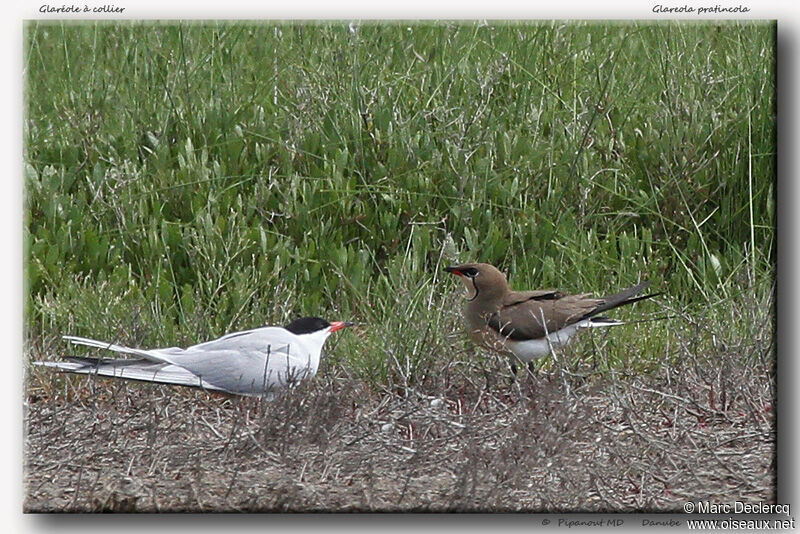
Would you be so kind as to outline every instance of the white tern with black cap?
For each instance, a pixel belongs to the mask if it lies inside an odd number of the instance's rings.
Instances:
[[[261,396],[312,377],[317,373],[323,344],[332,333],[354,324],[349,322],[330,322],[316,317],[303,317],[283,327],[270,326],[228,334],[218,339],[185,348],[138,349],[86,338],[71,336],[63,337],[74,344],[99,348],[132,355],[139,358],[108,359],[80,357],[69,357],[65,362],[43,361],[33,363],[67,372],[194,387],[246,396]]]

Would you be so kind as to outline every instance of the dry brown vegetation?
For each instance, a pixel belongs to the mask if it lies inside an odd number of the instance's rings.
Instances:
[[[502,364],[448,362],[420,388],[378,392],[359,381],[340,378],[344,370],[331,368],[326,374],[274,400],[229,398],[200,391],[79,377],[65,379],[37,368],[32,369],[26,407],[26,511],[679,511],[684,502],[695,499],[767,501],[775,500],[775,463],[774,372],[768,342],[761,356],[743,358],[745,347],[721,347],[711,364],[689,356],[649,374],[592,373],[587,364],[564,371],[543,370],[510,386]]]

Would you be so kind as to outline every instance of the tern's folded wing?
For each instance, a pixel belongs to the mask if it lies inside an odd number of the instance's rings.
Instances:
[[[150,382],[156,383],[198,387],[216,390],[222,389],[204,381],[184,368],[174,365],[162,363],[154,363],[148,360],[103,359],[71,357],[66,361],[52,361],[34,362],[34,364],[53,368],[67,372]]]
[[[267,350],[209,350],[188,349],[182,354],[171,359],[173,364],[180,366],[207,383],[224,390],[240,394],[262,394],[313,376],[317,368],[312,362],[312,355],[308,354],[300,347],[294,348],[283,346],[276,349],[271,347]]]

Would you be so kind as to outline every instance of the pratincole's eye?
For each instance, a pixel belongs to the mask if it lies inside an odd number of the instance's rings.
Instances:
[[[468,268],[463,270],[463,272],[466,276],[473,277],[477,276],[478,272],[478,270],[474,268]]]

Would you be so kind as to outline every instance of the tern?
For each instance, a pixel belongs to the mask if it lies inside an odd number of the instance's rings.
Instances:
[[[314,316],[295,320],[285,327],[270,326],[228,334],[218,339],[185,348],[138,349],[81,337],[63,336],[72,343],[133,355],[139,358],[108,359],[80,357],[70,357],[65,362],[41,361],[33,363],[66,372],[203,388],[209,390],[247,396],[271,395],[275,390],[294,385],[315,375],[318,369],[323,344],[332,333],[353,325],[349,322],[330,322]]]

